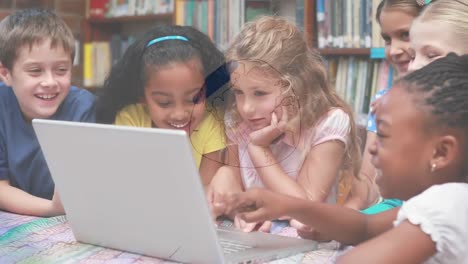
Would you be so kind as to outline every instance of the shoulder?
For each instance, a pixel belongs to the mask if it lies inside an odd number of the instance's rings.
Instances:
[[[144,104],[138,104],[133,104],[125,106],[122,110],[117,113],[114,124],[119,125],[126,125],[140,127],[151,127],[152,125],[151,117],[147,108]]]
[[[91,105],[95,102],[96,98],[92,93],[85,89],[80,88],[73,86],[71,86],[68,94],[64,101],[64,103],[76,103],[80,104]]]
[[[404,221],[408,221],[414,225],[418,225],[423,232],[429,235],[436,244],[437,252],[436,258],[453,258],[457,259],[461,256],[468,257],[467,253],[463,253],[465,245],[468,240],[468,211],[468,184],[464,183],[445,183],[447,184],[436,185],[431,187],[422,193],[412,198],[403,204],[393,225],[399,225]]]
[[[0,116],[4,116],[0,120],[4,120],[9,119],[13,116],[15,112],[19,112],[21,111],[17,102],[17,99],[12,88],[0,82]]]
[[[320,119],[315,127],[316,131],[325,130],[330,131],[339,130],[344,130],[347,134],[350,126],[350,116],[340,108],[333,108],[328,112]]]
[[[5,105],[6,103],[10,102],[12,97],[15,97],[14,92],[13,94],[12,88],[5,85],[4,83],[0,82],[0,103],[1,105]]]
[[[121,111],[119,111],[118,115],[123,115],[138,116],[147,115],[148,113],[147,108],[142,104],[133,104],[125,106]]]
[[[79,88],[72,86],[69,91],[67,95],[59,108],[52,118],[55,119],[72,121],[76,121],[95,122],[95,103],[96,99],[94,95],[88,91],[84,89]]]
[[[223,120],[218,120],[217,115],[214,114],[208,111],[205,114],[205,115],[199,126],[199,130],[205,130],[218,129],[218,130],[222,128],[223,124]]]
[[[444,183],[446,184],[435,185],[429,188],[420,194],[410,199],[404,203],[402,209],[412,209],[416,207],[421,207],[423,206],[434,211],[439,211],[446,210],[444,211],[456,210],[461,207],[468,209],[468,203],[458,204],[456,203],[457,201],[468,200],[468,183]],[[445,199],[440,199],[442,197]]]

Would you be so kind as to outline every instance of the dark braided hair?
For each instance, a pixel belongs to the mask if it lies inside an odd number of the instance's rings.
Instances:
[[[428,121],[429,130],[435,127],[450,128],[460,130],[462,137],[461,145],[466,156],[468,152],[468,55],[459,56],[454,53],[450,53],[446,57],[436,60],[424,67],[418,70],[408,74],[397,82],[407,91],[416,95],[416,102],[430,109],[430,117]],[[468,163],[464,162],[459,175],[468,181]]]
[[[158,25],[146,32],[144,36],[129,46],[121,59],[114,65],[99,94],[96,107],[96,121],[100,123],[113,123],[118,112],[127,105],[139,103],[144,94],[144,87],[148,79],[151,72],[172,63],[184,63],[192,59],[199,59],[205,79],[205,96],[207,97],[213,93],[229,81],[229,75],[224,69],[225,62],[224,55],[218,50],[209,37],[195,28],[188,26],[164,25]],[[148,42],[157,38],[172,35],[187,37],[188,41],[174,40],[169,40],[158,42],[146,48]]]
[[[441,124],[450,127],[468,129],[468,55],[459,56],[454,53],[451,53],[445,57],[437,60],[424,67],[405,76],[400,82],[406,87],[407,91],[421,94],[422,101],[424,105],[428,106],[432,109],[431,113],[433,122],[440,126]]]

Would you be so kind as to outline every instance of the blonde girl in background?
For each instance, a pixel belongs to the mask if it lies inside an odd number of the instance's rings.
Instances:
[[[376,19],[380,26],[381,30],[381,35],[385,42],[385,57],[388,63],[394,67],[397,76],[402,77],[407,73],[409,64],[412,58],[410,50],[410,30],[413,20],[419,15],[423,8],[416,0],[382,0],[377,8]],[[363,209],[372,206],[363,212],[372,214],[393,208],[401,205],[401,201],[393,199],[382,201],[377,188],[374,182],[376,173],[374,166],[370,162],[371,157],[367,150],[376,138],[376,126],[374,113],[371,113],[368,119],[367,134],[365,148],[363,152],[361,168],[359,174],[359,178],[355,180],[349,197],[345,204],[345,206],[355,209]],[[374,100],[386,93],[388,88],[378,92]]]

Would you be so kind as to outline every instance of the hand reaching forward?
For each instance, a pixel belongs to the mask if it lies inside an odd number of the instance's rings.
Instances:
[[[254,188],[244,192],[228,196],[225,200],[225,211],[230,214],[234,214],[242,220],[249,223],[254,222],[263,222],[274,219],[277,219],[288,214],[288,210],[294,202],[295,198],[275,193],[265,189]]]

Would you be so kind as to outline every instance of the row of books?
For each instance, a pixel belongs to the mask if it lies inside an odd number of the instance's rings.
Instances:
[[[376,10],[380,0],[316,0],[317,39],[319,48],[360,48],[383,47],[383,43],[380,36],[380,28],[375,18]]]
[[[259,15],[266,15],[279,14],[285,16],[298,23],[303,23],[304,0],[291,1],[269,0],[199,0],[195,1],[191,0],[176,0],[175,4],[176,14],[176,24],[193,26],[205,33],[216,43],[221,50],[225,50],[234,37],[238,34],[242,26],[247,22],[252,20]],[[285,13],[281,14],[282,10],[292,10]],[[286,6],[290,8],[283,8]]]
[[[350,104],[356,114],[361,115],[368,115],[370,102],[375,95],[377,91],[387,88],[392,84],[394,76],[392,67],[384,60],[373,60],[352,56],[340,56],[342,57],[330,58],[327,60],[328,68],[328,72],[330,80],[336,89],[337,93]]]
[[[113,65],[120,59],[127,47],[135,41],[135,37],[123,37],[120,35],[116,34],[112,36],[110,41],[97,41],[85,43],[83,49],[83,83],[85,87],[92,87],[97,88],[102,86]]]
[[[118,17],[125,16],[145,15],[156,14],[168,14],[174,12],[174,0],[87,0],[87,17],[90,18]]]

